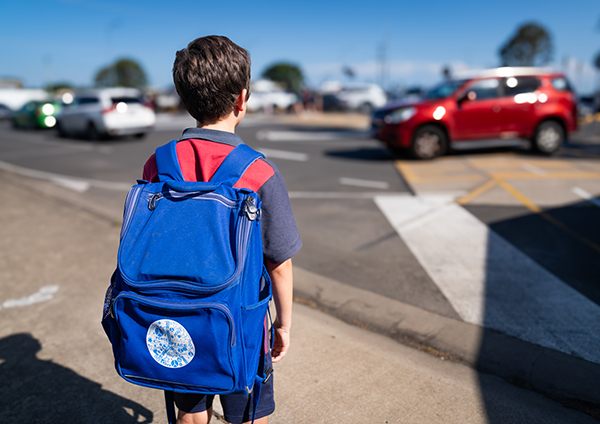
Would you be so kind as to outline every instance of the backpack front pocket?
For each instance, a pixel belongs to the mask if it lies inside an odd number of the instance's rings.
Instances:
[[[113,309],[121,337],[116,364],[117,370],[121,376],[132,383],[160,389],[211,394],[231,391],[235,388],[236,377],[232,361],[232,347],[236,344],[234,323],[230,311],[222,304],[173,300],[161,298],[151,298],[131,293],[122,293],[114,300]]]

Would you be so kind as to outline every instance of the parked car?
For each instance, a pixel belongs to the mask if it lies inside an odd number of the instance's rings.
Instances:
[[[13,114],[13,111],[9,107],[4,104],[0,103],[0,121],[3,120],[7,120],[11,118]]]
[[[330,82],[325,85],[324,96],[335,96],[335,102],[328,98],[328,103],[335,104],[337,108],[344,110],[357,111],[363,113],[371,113],[374,109],[379,108],[385,105],[387,101],[387,96],[384,90],[376,84],[361,84],[357,83],[344,85],[339,84],[339,90],[333,91],[330,89],[336,85]]]
[[[154,127],[156,116],[152,108],[144,104],[142,94],[138,89],[116,87],[82,91],[74,93],[73,101],[66,105],[57,117],[57,130],[60,136],[84,136],[92,140],[97,140],[105,137],[127,135],[134,135],[141,138]]]
[[[569,133],[577,130],[577,99],[566,78],[562,73],[549,72],[536,68],[514,68],[490,69],[473,78],[446,81],[430,91],[419,101],[390,104],[372,113],[372,134],[393,149],[408,149],[415,158],[430,159],[443,154],[450,148],[461,149],[508,146],[522,144],[523,140],[530,140],[532,148],[538,152],[549,155],[555,153],[561,146]]]
[[[250,92],[251,94],[247,104],[248,111],[253,112],[270,112],[278,110],[286,111],[298,101],[298,97],[293,93],[286,92],[275,83],[268,80],[259,80],[252,83]]]
[[[56,124],[56,115],[61,109],[61,104],[57,102],[28,101],[22,108],[12,113],[12,123],[14,128],[39,129],[53,128]]]

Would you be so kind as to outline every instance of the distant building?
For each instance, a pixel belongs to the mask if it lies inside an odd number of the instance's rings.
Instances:
[[[48,100],[49,97],[47,91],[40,89],[7,88],[0,88],[0,104],[2,104],[14,111],[19,109],[28,102],[33,100],[42,101]]]

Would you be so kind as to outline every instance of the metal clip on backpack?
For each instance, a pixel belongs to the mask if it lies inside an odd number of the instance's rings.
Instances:
[[[260,222],[261,201],[254,191],[233,187],[251,164],[264,156],[245,145],[238,145],[226,158],[209,182],[185,182],[180,168],[174,141],[155,150],[160,183],[141,181],[131,189],[126,199],[117,266],[107,293],[102,324],[112,344],[116,370],[125,380],[138,385],[165,390],[169,420],[175,422],[172,392],[209,394],[250,393],[256,388],[254,412],[258,402],[261,384],[267,377],[264,367],[267,338],[266,316],[271,295],[271,282],[264,267]]]

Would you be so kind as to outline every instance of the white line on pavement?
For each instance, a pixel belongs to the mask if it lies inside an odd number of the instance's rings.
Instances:
[[[389,189],[389,183],[381,181],[365,180],[361,179],[347,178],[340,178],[338,182],[342,185],[361,187],[370,188],[385,189]]]
[[[600,332],[597,327],[600,320],[600,307],[559,279],[505,240],[457,204],[441,197],[402,197],[376,196],[375,202],[424,268],[463,320],[530,342],[580,357],[600,364]]]
[[[544,170],[540,168],[534,166],[527,163],[523,163],[525,164],[522,164],[522,168],[525,170],[540,176],[544,176],[548,173]]]
[[[106,189],[111,190],[126,191],[130,189],[132,184],[105,181],[89,179],[71,177],[58,174],[21,167],[5,162],[0,161],[0,169],[4,170],[28,177],[45,180],[70,189],[81,192],[85,191],[91,187]]]
[[[307,161],[309,157],[308,155],[304,153],[284,151],[280,150],[276,150],[259,147],[257,147],[256,150],[264,154],[268,158],[280,159],[298,161]]]
[[[369,138],[369,133],[365,131],[275,131],[261,130],[256,133],[256,138],[259,140],[263,140],[276,142],[297,141],[313,141],[330,140],[353,139],[365,139]]]
[[[600,207],[600,200],[599,200],[586,191],[578,187],[573,187],[572,190],[573,193],[586,200],[598,207]]]
[[[59,289],[58,285],[51,285],[40,288],[37,292],[32,295],[18,299],[13,299],[4,301],[0,307],[0,309],[5,309],[15,307],[19,307],[28,306],[32,304],[40,302],[47,301],[53,298],[54,293],[56,293]]]
[[[290,199],[372,199],[378,196],[412,196],[410,193],[394,192],[387,193],[377,192],[313,192],[309,191],[305,192],[295,191],[289,191],[288,195]]]

